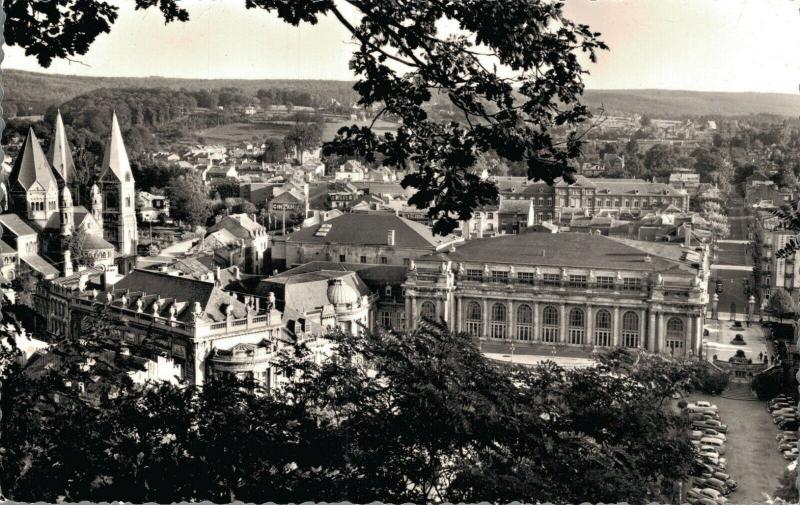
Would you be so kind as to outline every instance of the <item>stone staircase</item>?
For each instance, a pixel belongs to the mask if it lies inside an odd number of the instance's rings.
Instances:
[[[735,382],[731,382],[721,395],[722,398],[744,401],[759,401],[750,388],[750,383]]]

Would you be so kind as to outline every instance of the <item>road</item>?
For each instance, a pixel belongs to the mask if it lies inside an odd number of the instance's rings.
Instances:
[[[747,212],[741,200],[734,200],[728,208],[728,219],[730,227],[730,239],[718,242],[712,269],[709,289],[713,292],[716,286],[716,281],[721,279],[723,292],[719,294],[719,311],[724,313],[735,312],[739,320],[744,319],[747,309],[748,296],[744,292],[746,281],[752,283],[752,254],[748,242],[748,233],[753,219]]]

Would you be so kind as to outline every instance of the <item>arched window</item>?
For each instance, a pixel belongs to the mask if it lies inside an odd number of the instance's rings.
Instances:
[[[678,318],[674,317],[668,320],[667,327],[667,338],[676,338],[683,339],[684,335],[683,322]]]
[[[559,314],[557,309],[552,306],[547,306],[543,308],[542,317],[542,341],[550,343],[557,342],[559,334]]]
[[[570,311],[569,318],[569,327],[568,336],[570,344],[585,344],[585,313],[582,309],[574,308]]]
[[[623,315],[622,324],[622,339],[624,347],[635,348],[639,348],[639,341],[640,337],[639,332],[639,317],[635,312],[629,311]]]
[[[612,338],[611,334],[612,328],[612,323],[610,311],[601,309],[595,314],[595,344],[599,346],[612,346]]]
[[[473,301],[467,304],[466,313],[466,332],[473,336],[480,336],[481,334],[482,317],[480,304]]]
[[[491,338],[504,339],[507,335],[507,308],[505,304],[501,303],[495,303],[491,309],[491,319],[490,334]]]
[[[428,301],[424,301],[421,305],[420,314],[422,318],[430,319],[434,319],[436,316],[436,308],[433,302]]]
[[[683,355],[685,352],[685,340],[684,323],[680,318],[672,317],[667,321],[666,336],[666,344],[671,355]]]
[[[533,310],[529,305],[523,304],[518,307],[517,312],[517,323],[516,334],[518,339],[526,341],[532,340],[533,328]]]

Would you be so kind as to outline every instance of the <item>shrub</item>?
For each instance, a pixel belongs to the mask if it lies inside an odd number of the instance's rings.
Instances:
[[[782,372],[778,367],[769,371],[760,373],[755,376],[754,377],[751,383],[751,387],[755,392],[759,400],[766,401],[770,400],[783,392]]]
[[[716,369],[703,362],[698,362],[693,366],[697,367],[692,381],[690,385],[691,390],[700,392],[711,395],[717,395],[722,393],[729,383],[729,375]]]

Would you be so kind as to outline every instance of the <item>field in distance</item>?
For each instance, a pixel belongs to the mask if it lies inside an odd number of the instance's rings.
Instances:
[[[238,122],[197,130],[192,134],[197,139],[203,139],[204,143],[215,144],[224,144],[255,140],[262,141],[271,138],[282,140],[293,124],[291,121],[262,121],[255,120],[247,122]],[[322,137],[325,141],[333,138],[340,127],[355,124],[361,126],[368,126],[370,121],[355,121],[342,117],[329,118],[324,125]],[[389,122],[378,120],[372,128],[378,135],[383,132],[396,130],[397,124]]]

